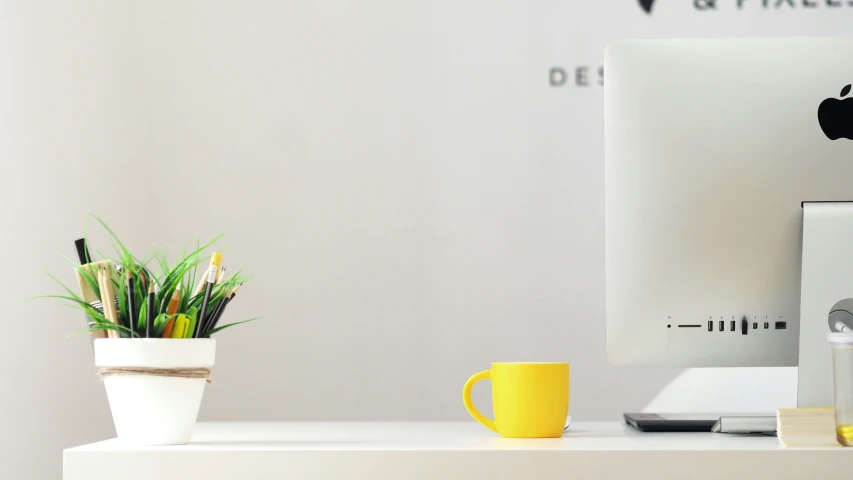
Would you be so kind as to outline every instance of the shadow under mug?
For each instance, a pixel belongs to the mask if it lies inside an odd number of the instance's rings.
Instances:
[[[484,426],[506,438],[553,438],[562,436],[568,414],[569,402],[569,364],[561,362],[555,363],[509,363],[499,362],[492,364],[492,369],[479,372],[468,379],[463,388],[463,402],[469,414]],[[474,405],[471,396],[473,385],[482,380],[492,380],[492,400],[495,420],[488,419],[478,411]]]

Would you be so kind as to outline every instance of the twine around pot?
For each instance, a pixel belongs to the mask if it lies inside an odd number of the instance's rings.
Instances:
[[[205,379],[208,383],[212,383],[210,377],[211,369],[202,367],[190,368],[158,368],[136,367],[104,367],[99,370],[99,376],[102,380],[106,377],[116,375],[135,375],[199,379]]]

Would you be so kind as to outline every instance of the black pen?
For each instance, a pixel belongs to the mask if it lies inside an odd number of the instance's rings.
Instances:
[[[213,322],[213,320],[219,316],[227,303],[231,294],[233,293],[233,288],[223,295],[213,312],[205,319],[203,319],[202,330],[201,328],[200,336],[203,336]]]
[[[134,279],[133,274],[130,269],[127,269],[126,274],[127,300],[127,312],[125,312],[128,320],[128,325],[130,338],[134,338],[134,329],[136,321],[138,318],[138,311],[136,307],[136,301],[134,287]]]
[[[211,256],[210,265],[208,271],[208,276],[205,284],[203,300],[202,301],[193,334],[193,338],[199,338],[202,328],[202,324],[207,312],[208,305],[213,287],[216,283],[222,258],[221,254],[214,252]]]
[[[149,279],[149,283],[148,294],[146,311],[147,315],[146,317],[146,321],[145,338],[151,338],[153,334],[153,324],[155,317],[155,301],[154,282]]]
[[[87,265],[91,260],[85,238],[81,238],[74,241],[79,260],[81,265]],[[90,330],[90,336],[93,338],[106,338],[106,331]],[[91,329],[97,323],[87,314],[85,314],[87,328]],[[90,274],[94,274],[90,265],[88,269]],[[92,342],[92,349],[94,345]]]
[[[90,257],[85,238],[82,238],[75,240],[75,245],[81,265],[84,265],[90,263]]]

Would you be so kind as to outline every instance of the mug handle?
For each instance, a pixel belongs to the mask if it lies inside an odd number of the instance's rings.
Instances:
[[[489,419],[480,413],[475,407],[471,397],[471,392],[474,384],[482,380],[491,380],[491,370],[485,370],[475,374],[468,379],[463,388],[462,396],[465,407],[468,412],[475,420],[496,433],[498,433],[498,431],[494,420]]]

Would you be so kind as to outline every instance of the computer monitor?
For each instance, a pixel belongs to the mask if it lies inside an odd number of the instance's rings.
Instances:
[[[605,52],[605,190],[606,346],[609,363],[618,366],[702,367],[751,366],[797,366],[798,348],[803,201],[853,201],[853,39],[755,39],[621,41],[608,45]]]

